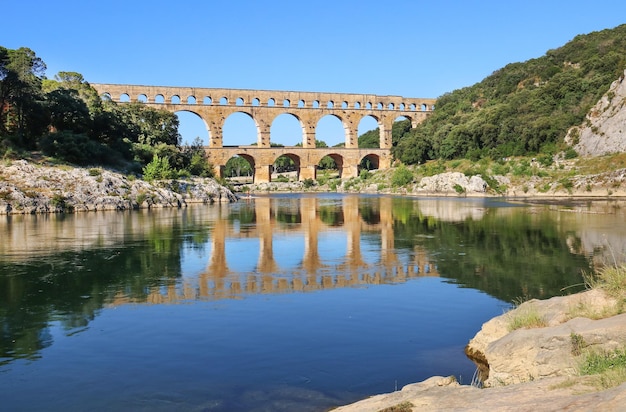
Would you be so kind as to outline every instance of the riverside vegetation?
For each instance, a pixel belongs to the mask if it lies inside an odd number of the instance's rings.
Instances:
[[[626,95],[626,24],[615,28],[578,36],[564,46],[526,62],[509,64],[479,83],[441,96],[432,115],[413,130],[407,120],[395,123],[392,136],[396,167],[387,171],[370,171],[365,163],[358,178],[340,180],[327,170],[321,170],[316,181],[290,182],[286,174],[267,185],[249,185],[240,190],[326,190],[461,196],[566,197],[614,197],[626,195],[623,185],[626,174],[624,123]],[[520,302],[514,309],[485,323],[465,351],[479,365],[485,389],[459,384],[450,378],[435,377],[391,394],[377,396],[337,410],[377,410],[504,409],[516,404],[517,410],[592,409],[617,410],[626,403],[625,364],[626,358],[625,267],[606,268],[588,279],[589,291],[542,301]],[[176,116],[137,104],[118,105],[101,99],[78,72],[61,72],[51,81],[44,76],[45,64],[28,48],[13,50],[0,47],[0,154],[5,172],[10,167],[44,168],[52,164],[85,167],[81,173],[102,184],[105,167],[119,171],[120,188],[141,176],[152,181],[211,177],[211,168],[203,154],[199,141],[181,146]],[[61,189],[49,190],[51,182],[60,179],[39,179],[40,190],[13,184],[14,173],[1,173],[0,178],[0,202],[12,206],[20,192],[30,199],[33,192],[44,193],[52,207],[40,211],[67,210],[69,197]],[[359,136],[359,147],[377,146],[378,129]],[[137,190],[133,205],[145,202],[146,194]],[[21,163],[23,158],[40,162],[40,166]],[[111,187],[93,186],[104,193]]]

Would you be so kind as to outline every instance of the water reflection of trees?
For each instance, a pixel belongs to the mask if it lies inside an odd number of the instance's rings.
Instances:
[[[187,237],[172,236],[172,233],[180,233],[179,221],[166,226],[155,225],[144,239],[121,242],[112,247],[60,252],[56,254],[34,256],[19,263],[0,261],[0,364],[15,359],[37,359],[40,351],[52,343],[49,327],[54,322],[69,331],[87,326],[104,306],[111,303],[121,294],[131,301],[146,301],[150,288],[176,282],[181,273],[180,251],[183,243],[193,243],[206,240],[206,229],[202,233],[192,231]]]
[[[79,239],[65,248],[55,242],[56,236],[67,238],[78,231],[70,226],[74,217],[59,223],[40,218],[38,225],[50,228],[50,234],[37,230],[37,250],[45,250],[41,245],[48,245],[47,253],[16,259],[16,249],[32,247],[34,240],[21,239],[13,232],[11,238],[18,246],[7,241],[2,245],[4,257],[0,257],[0,364],[19,358],[36,359],[41,350],[52,343],[50,324],[57,323],[70,332],[85,327],[107,305],[134,302],[160,302],[154,294],[165,293],[174,296],[180,291],[182,252],[187,249],[203,250],[211,245],[213,252],[229,237],[258,238],[270,245],[259,257],[272,254],[272,235],[279,229],[282,236],[298,235],[305,238],[306,245],[300,274],[264,272],[239,274],[235,280],[226,277],[224,270],[206,270],[204,274],[215,287],[204,294],[217,300],[244,293],[303,292],[358,285],[406,281],[420,275],[438,274],[463,287],[475,288],[507,302],[519,297],[547,297],[564,293],[561,289],[581,282],[581,269],[587,269],[595,238],[590,232],[596,219],[603,219],[602,227],[608,227],[615,216],[577,215],[558,215],[548,208],[534,208],[532,214],[524,208],[491,208],[481,202],[375,197],[333,197],[317,199],[295,197],[278,201],[274,198],[243,202],[229,206],[162,212],[167,218],[157,219],[158,214],[107,214],[87,216],[76,227],[89,228],[89,223],[107,216],[112,220],[99,223],[110,230]],[[321,231],[348,234],[348,247],[343,265],[327,265],[316,252]],[[373,269],[362,259],[360,243],[367,243],[369,250],[378,250],[379,257]],[[625,243],[615,232],[611,236],[612,242]],[[204,296],[201,284],[191,296]],[[583,242],[578,234],[581,227],[587,231]]]
[[[499,299],[509,302],[520,297],[542,298],[580,290],[581,270],[589,268],[589,263],[585,255],[573,255],[568,248],[566,234],[561,231],[554,214],[547,211],[537,214],[530,214],[522,210],[504,209],[488,209],[480,220],[467,219],[452,223],[435,219],[431,216],[421,215],[413,203],[400,200],[394,203],[394,215],[401,218],[393,223],[396,247],[412,249],[418,244],[431,252],[441,275],[453,280],[461,285],[484,291]],[[563,292],[563,288],[579,284]]]

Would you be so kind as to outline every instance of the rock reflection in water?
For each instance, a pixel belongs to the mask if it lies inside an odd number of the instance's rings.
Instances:
[[[561,293],[562,287],[579,283],[581,270],[610,260],[621,262],[626,254],[625,209],[619,201],[523,206],[482,199],[414,199],[397,197],[321,196],[261,196],[232,205],[194,206],[184,210],[167,210],[34,216],[7,216],[0,219],[0,269],[2,356],[6,360],[23,357],[31,358],[53,341],[47,329],[50,322],[59,321],[69,330],[87,326],[102,308],[129,303],[157,304],[238,298],[248,295],[310,292],[367,285],[401,283],[421,276],[440,276],[464,286],[482,290],[505,302],[520,296],[546,297]],[[343,238],[342,250],[331,239]],[[192,253],[197,255],[197,264],[190,263]],[[246,245],[232,254],[232,246]]]
[[[241,410],[241,395],[265,393],[264,405],[249,404],[247,410],[278,405],[286,392],[311,391],[320,402],[309,410],[324,410],[330,406],[391,389],[394,381],[408,383],[433,374],[463,374],[467,379],[474,370],[461,350],[486,319],[500,313],[514,297],[549,297],[574,291],[563,287],[581,282],[581,272],[606,257],[607,250],[622,251],[626,234],[624,212],[613,204],[606,214],[585,206],[512,204],[499,200],[471,199],[435,199],[327,194],[323,195],[271,195],[228,205],[194,206],[186,209],[37,216],[8,216],[0,220],[0,384],[7,392],[2,404],[8,408],[67,410],[66,398],[84,410],[107,404],[116,410],[127,408],[139,398],[152,403],[155,394],[179,393],[193,410],[214,398],[228,410]],[[299,410],[314,398],[306,396],[292,409]]]

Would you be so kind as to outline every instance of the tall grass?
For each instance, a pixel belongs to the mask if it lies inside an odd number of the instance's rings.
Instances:
[[[626,297],[626,265],[621,265],[605,266],[594,274],[584,274],[583,277],[588,287],[598,289],[604,290],[606,293],[615,298],[622,298]]]

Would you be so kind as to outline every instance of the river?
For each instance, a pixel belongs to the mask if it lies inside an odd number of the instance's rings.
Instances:
[[[622,262],[626,251],[626,213],[620,201],[583,201],[535,204],[490,199],[390,197],[331,194],[278,194],[240,200],[237,204],[193,206],[183,209],[55,215],[3,216],[0,220],[0,409],[16,411],[116,410],[127,411],[322,411],[436,375],[454,375],[461,383],[470,384],[475,368],[462,352],[465,345],[485,321],[506,311],[514,300],[549,297],[582,290],[582,273],[606,263]]]

